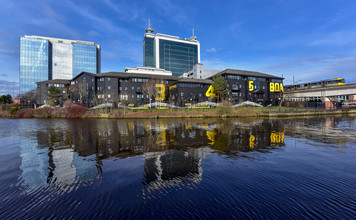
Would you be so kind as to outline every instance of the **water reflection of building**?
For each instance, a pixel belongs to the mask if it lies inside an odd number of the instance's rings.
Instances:
[[[235,120],[197,119],[193,120],[172,120],[54,120],[47,124],[44,128],[37,131],[35,138],[24,135],[21,146],[21,155],[23,159],[21,167],[23,171],[22,176],[26,183],[43,184],[69,184],[79,181],[88,181],[95,180],[102,172],[102,160],[113,157],[120,158],[128,158],[143,155],[146,161],[144,169],[147,177],[148,190],[152,188],[159,183],[169,185],[171,181],[179,182],[179,179],[189,179],[195,183],[199,183],[202,172],[200,166],[201,160],[209,152],[214,151],[236,157],[240,152],[259,151],[265,151],[284,144],[284,124],[274,120],[251,120],[247,121]]]
[[[62,141],[62,139],[66,137],[64,130],[58,129],[55,132],[52,128],[45,131],[38,131],[36,134],[36,138],[23,134],[21,138],[20,147],[20,154],[22,161],[20,168],[22,171],[21,177],[24,185],[42,186],[55,184],[58,185],[70,184],[77,182],[89,181],[98,177],[99,173],[97,167],[97,163],[93,155],[85,157],[81,156],[73,150],[72,146]]]
[[[356,133],[352,130],[342,129],[344,123],[348,124],[347,127],[354,127],[355,121],[351,119],[339,117],[326,117],[322,118],[306,118],[295,120],[286,120],[284,121],[286,129],[286,135],[293,137],[303,138],[314,141],[320,143],[334,144],[338,145],[342,145],[349,141],[356,143]]]
[[[211,148],[204,147],[206,148],[199,148],[186,151],[171,150],[163,152],[155,153],[144,153],[145,160],[144,169],[145,190],[149,193],[155,190],[175,186],[182,184],[197,184],[201,182],[202,176],[203,171],[201,167],[202,158],[203,160],[206,155],[212,152]]]

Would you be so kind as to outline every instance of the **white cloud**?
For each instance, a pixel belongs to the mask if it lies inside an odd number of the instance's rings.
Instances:
[[[211,49],[207,49],[206,52],[210,52],[215,53],[216,51],[216,49],[214,48],[209,48]]]

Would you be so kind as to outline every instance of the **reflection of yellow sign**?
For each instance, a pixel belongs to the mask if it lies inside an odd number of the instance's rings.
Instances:
[[[280,144],[284,143],[284,133],[282,132],[272,132],[270,137],[271,139],[271,144]]]
[[[215,141],[215,137],[216,133],[214,130],[209,131],[208,129],[206,132],[207,138],[212,142],[208,144],[213,145],[214,145]]]
[[[160,124],[160,128],[161,132],[158,133],[157,136],[156,144],[159,146],[165,146],[167,144],[166,137],[166,132],[167,128],[165,124],[164,125],[162,121]]]
[[[249,91],[253,91],[254,89],[254,82],[253,81],[249,81]]]
[[[281,83],[275,83],[271,82],[270,85],[270,92],[284,92],[283,84]]]
[[[254,148],[255,144],[255,139],[254,135],[250,135],[250,140],[249,138],[250,143],[249,144],[250,148]]]
[[[212,98],[212,100],[215,96],[214,90],[212,85],[211,84],[206,93],[206,96]]]
[[[158,97],[156,97],[156,101],[164,101],[165,99],[165,85],[161,84],[156,84],[156,88],[158,88],[158,89],[157,93]]]

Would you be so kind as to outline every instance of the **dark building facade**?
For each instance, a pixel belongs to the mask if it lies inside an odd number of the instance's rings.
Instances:
[[[54,80],[49,80],[45,81],[37,82],[37,104],[41,105],[46,104],[50,97],[49,91],[48,89],[52,86],[54,86],[58,91],[59,89],[59,94],[55,97],[55,101],[54,99],[56,105],[60,105],[62,106],[67,99],[68,99],[70,94],[68,94],[69,90],[70,80],[65,80],[58,79]]]
[[[188,106],[197,103],[207,101],[210,99],[206,96],[206,93],[213,82],[212,80],[194,79],[182,78],[184,79],[180,79],[174,83],[169,86],[170,95],[168,96],[170,97],[169,101],[178,106]]]
[[[251,71],[238,70],[232,69],[226,69],[226,70],[219,72],[225,79],[227,82],[227,88],[231,91],[227,94],[226,99],[235,104],[245,101],[250,101],[258,103],[265,106],[268,105],[278,105],[281,93],[283,90],[283,79],[284,78],[263,73]],[[213,76],[208,79],[212,79],[215,77]]]
[[[64,80],[60,87],[67,92],[67,96],[63,96],[63,100],[67,97],[73,101],[87,104],[90,107],[104,103],[114,103],[116,107],[118,103],[132,107],[142,106],[149,103],[158,101],[179,106],[187,106],[201,102],[208,101],[214,101],[209,94],[212,90],[212,85],[214,76],[207,79],[198,79],[178,78],[173,76],[120,72],[111,72],[95,74],[83,72],[69,81]],[[283,89],[283,78],[262,73],[249,71],[227,69],[218,73],[222,75],[227,82],[227,87],[229,91],[225,98],[234,104],[246,101],[252,101],[264,105],[278,105]],[[41,95],[38,101],[40,105],[45,104],[45,100],[48,99],[48,88],[50,84],[59,84],[58,80],[50,80],[48,81],[38,82],[38,91]],[[146,89],[150,86],[156,88],[155,95],[150,97]]]

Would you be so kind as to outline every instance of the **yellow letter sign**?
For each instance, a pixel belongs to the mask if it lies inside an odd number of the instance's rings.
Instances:
[[[284,92],[283,84],[281,83],[275,83],[271,82],[270,85],[270,92]]]
[[[212,100],[215,96],[214,90],[212,85],[211,84],[206,93],[206,96],[212,98]]]
[[[254,82],[253,81],[249,81],[249,91],[253,91],[254,89],[254,83],[253,85]]]
[[[161,84],[156,84],[156,88],[158,88],[157,95],[158,93],[158,97],[156,97],[156,101],[164,101],[165,99],[165,85]]]

